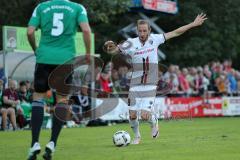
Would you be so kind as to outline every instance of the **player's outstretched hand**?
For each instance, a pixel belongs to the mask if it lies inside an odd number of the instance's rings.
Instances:
[[[205,20],[207,20],[206,14],[201,13],[201,14],[198,15],[193,22],[193,26],[195,27],[199,26],[203,24]]]
[[[111,54],[116,54],[119,50],[118,46],[117,45],[117,44],[112,41],[106,41],[104,44],[103,49],[106,53]]]

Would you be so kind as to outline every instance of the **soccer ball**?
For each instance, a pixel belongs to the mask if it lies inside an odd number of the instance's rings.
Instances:
[[[129,145],[131,140],[130,134],[128,132],[121,130],[123,131],[117,131],[113,136],[113,142],[115,146],[120,147]]]

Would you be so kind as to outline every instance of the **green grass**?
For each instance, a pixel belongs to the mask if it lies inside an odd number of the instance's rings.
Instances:
[[[132,133],[128,124],[122,124],[109,127],[80,128],[68,129],[63,130],[59,140],[57,149],[54,155],[54,160],[227,160],[240,160],[240,117],[234,118],[206,118],[189,120],[169,121],[160,121],[160,136],[157,140],[153,140],[150,136],[150,126],[146,123],[140,125],[142,136],[142,140],[140,145],[132,145],[120,148],[113,146],[112,139],[113,133],[119,130],[125,130]],[[30,140],[30,131],[19,131],[15,132],[0,132],[0,160],[22,160],[26,159],[28,149]],[[40,141],[42,149],[47,142],[50,135],[50,130],[42,130]]]

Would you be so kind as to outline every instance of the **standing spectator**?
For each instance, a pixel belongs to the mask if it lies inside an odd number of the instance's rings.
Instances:
[[[199,85],[199,94],[200,96],[205,95],[208,90],[209,82],[208,78],[204,77],[206,76],[204,75],[202,70],[199,70],[198,72],[199,80],[201,83]]]
[[[17,129],[16,120],[16,115],[15,110],[21,113],[20,102],[17,93],[16,89],[17,85],[17,82],[14,80],[9,80],[9,88],[5,89],[3,95],[3,107],[1,111],[2,115],[2,129],[5,130],[7,125],[7,119],[8,115],[10,116],[10,120],[12,124],[13,130],[15,130]]]
[[[195,88],[195,83],[194,82],[197,72],[195,68],[193,67],[192,66],[189,70],[189,73],[186,78],[187,78],[188,83],[189,81],[190,89],[190,93],[193,93]]]
[[[232,61],[230,60],[225,60],[223,63],[223,70],[227,72],[231,72],[232,68]]]
[[[227,78],[229,82],[229,92],[230,94],[238,92],[237,91],[237,87],[238,89],[237,85],[237,81],[234,75],[235,75],[235,71],[236,70],[232,69],[227,73]]]
[[[184,92],[184,94],[189,94],[190,93],[190,89],[189,82],[188,83],[186,76],[187,78],[188,72],[187,68],[183,68],[181,73],[180,73],[178,77],[179,81],[179,84],[180,90]]]

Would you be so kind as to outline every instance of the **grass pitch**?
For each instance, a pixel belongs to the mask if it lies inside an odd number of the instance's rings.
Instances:
[[[58,146],[53,158],[55,160],[227,160],[240,160],[240,117],[234,118],[204,118],[188,120],[184,120],[160,121],[160,137],[156,140],[152,139],[150,135],[150,126],[146,123],[142,123],[140,127],[142,135],[142,140],[140,145],[132,145],[120,148],[113,146],[112,139],[112,135],[119,130],[125,130],[132,134],[131,130],[128,124],[119,124],[114,126],[108,127],[81,128],[63,129],[62,133],[58,142]],[[30,136],[30,131],[18,131],[14,132],[0,132],[0,160],[25,160],[27,155],[31,134]],[[42,130],[40,141],[43,150],[45,145],[48,141],[50,134],[50,130]],[[41,156],[39,156],[38,160],[42,160]]]

